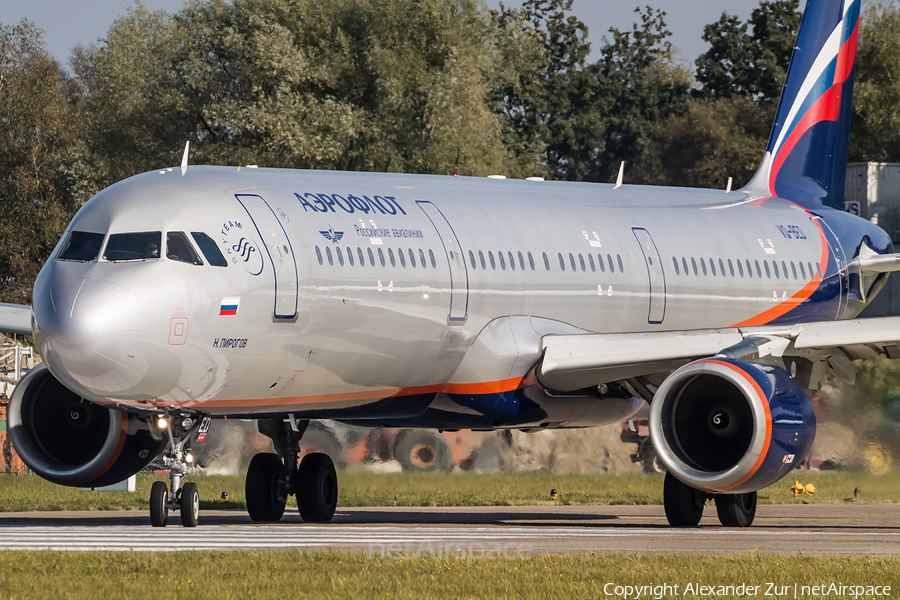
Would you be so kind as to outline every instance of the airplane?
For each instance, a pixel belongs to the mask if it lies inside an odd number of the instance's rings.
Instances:
[[[297,454],[310,419],[330,419],[371,427],[537,430],[594,426],[621,421],[649,406],[651,439],[667,472],[663,485],[665,514],[671,526],[696,526],[711,498],[723,526],[750,526],[756,513],[757,492],[791,472],[809,455],[817,423],[810,398],[828,373],[852,383],[854,358],[900,355],[900,319],[856,319],[900,263],[884,230],[842,210],[860,0],[809,0],[767,148],[756,175],[742,190],[683,189],[595,183],[187,165],[187,146],[182,165],[134,176],[100,192],[79,210],[35,281],[32,307],[0,306],[3,328],[32,334],[44,362],[21,379],[9,404],[9,435],[31,471],[57,484],[94,487],[122,481],[164,451],[174,464],[170,481],[152,484],[150,524],[165,527],[170,510],[179,511],[184,527],[199,524],[197,484],[183,481],[193,442],[214,418],[253,418],[277,451],[254,456],[246,478],[247,510],[255,521],[278,521],[293,494],[304,521],[330,522],[339,499],[335,467],[327,454]]]

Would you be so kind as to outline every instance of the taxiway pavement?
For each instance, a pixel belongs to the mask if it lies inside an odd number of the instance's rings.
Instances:
[[[199,528],[182,528],[178,513],[170,513],[167,528],[152,528],[144,511],[0,513],[0,549],[167,551],[221,549],[256,549],[347,550],[379,555],[474,554],[498,550],[515,553],[632,552],[785,553],[865,555],[900,555],[900,505],[871,505],[862,503],[837,505],[760,505],[753,527],[742,529],[720,527],[713,506],[708,506],[698,528],[672,528],[667,525],[662,506],[582,506],[399,508],[340,508],[331,524],[304,524],[294,508],[288,508],[282,521],[275,524],[254,524],[244,510],[202,510]]]

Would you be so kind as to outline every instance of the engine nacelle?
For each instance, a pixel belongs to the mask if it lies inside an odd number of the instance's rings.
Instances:
[[[17,385],[10,400],[8,412],[9,433],[15,449],[26,465],[38,475],[54,483],[71,486],[98,487],[119,482],[138,472],[161,452],[166,442],[164,436],[151,434],[151,425],[139,417],[87,401],[61,384],[43,364],[30,370]]]
[[[778,481],[807,458],[815,436],[815,416],[811,400],[783,368],[728,359],[712,358],[693,362],[675,371],[660,386],[651,404],[650,423],[651,439],[660,459],[673,476],[695,488],[718,493],[741,493],[755,491]]]

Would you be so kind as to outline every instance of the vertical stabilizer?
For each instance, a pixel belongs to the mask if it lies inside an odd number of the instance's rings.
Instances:
[[[843,209],[853,85],[861,0],[809,0],[802,21],[764,159],[755,175],[744,190],[764,195],[782,197],[804,204],[823,204],[839,209]]]

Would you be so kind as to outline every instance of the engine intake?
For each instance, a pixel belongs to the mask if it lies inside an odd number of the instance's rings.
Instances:
[[[138,472],[159,454],[167,442],[161,435],[152,435],[150,425],[141,418],[87,401],[63,386],[43,364],[30,370],[18,383],[10,400],[8,414],[9,434],[16,451],[28,467],[37,474],[54,483],[71,486],[98,487],[119,482]]]
[[[713,358],[696,361],[675,371],[660,386],[651,404],[650,425],[651,438],[660,459],[673,476],[695,488],[718,493],[739,493],[755,491],[771,484],[786,475],[807,457],[815,437],[815,416],[811,401],[785,370],[778,367],[728,359]]]

